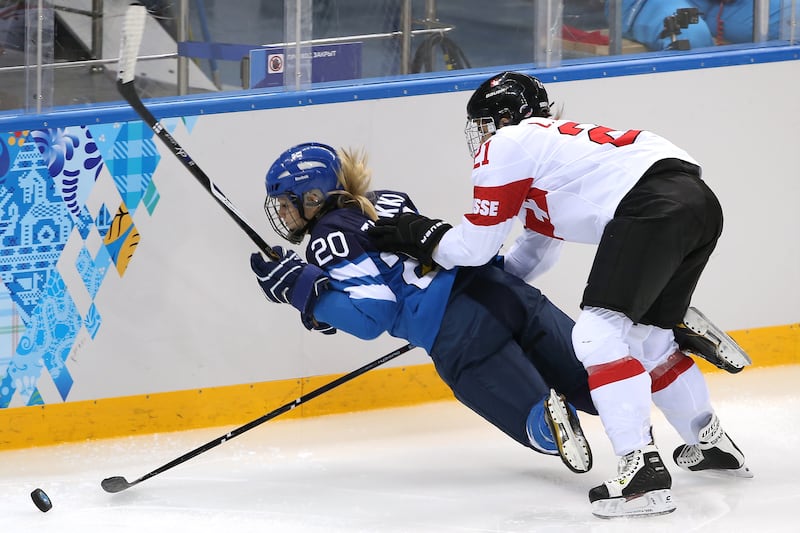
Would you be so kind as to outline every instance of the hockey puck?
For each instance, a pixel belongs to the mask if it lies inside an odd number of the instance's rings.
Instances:
[[[46,493],[40,488],[37,488],[31,492],[31,498],[36,506],[40,511],[45,512],[49,511],[52,507],[52,503],[50,499]]]

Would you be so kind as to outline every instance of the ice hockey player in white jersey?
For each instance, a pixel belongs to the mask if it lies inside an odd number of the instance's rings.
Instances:
[[[251,257],[251,266],[266,297],[275,303],[288,303],[300,311],[301,320],[307,328],[330,334],[340,330],[368,340],[387,332],[429,352],[438,373],[460,401],[520,444],[543,454],[558,456],[571,471],[582,474],[592,467],[591,451],[581,429],[577,411],[597,414],[590,396],[587,373],[572,349],[571,332],[574,322],[535,288],[493,264],[449,270],[424,268],[416,259],[378,251],[365,233],[376,218],[417,211],[407,194],[395,191],[369,191],[369,172],[364,154],[350,150],[337,151],[322,143],[302,143],[282,152],[266,172],[266,214],[277,234],[296,245],[308,237],[305,262],[293,250],[273,249],[281,259],[270,260],[255,252]]]
[[[624,130],[552,117],[547,93],[540,80],[522,73],[504,72],[485,81],[472,95],[467,106],[467,140],[473,158],[474,207],[457,226],[411,213],[379,222],[368,232],[379,249],[396,251],[445,268],[482,264],[496,255],[518,218],[525,229],[504,258],[504,270],[530,282],[555,263],[564,241],[598,245],[572,337],[576,354],[588,371],[591,394],[619,462],[618,475],[588,492],[594,515],[602,517],[660,514],[674,511],[670,475],[653,440],[650,419],[651,399],[686,442],[672,454],[677,465],[688,470],[712,470],[751,478],[743,454],[723,430],[711,404],[703,375],[684,349],[735,373],[751,361],[733,340],[689,304],[699,278],[721,234],[723,217],[717,198],[701,178],[701,168],[690,154],[653,132],[635,129]]]

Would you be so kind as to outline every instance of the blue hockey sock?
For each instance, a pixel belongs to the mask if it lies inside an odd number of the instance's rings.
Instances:
[[[559,453],[553,434],[546,419],[545,412],[545,403],[547,396],[533,406],[526,420],[526,429],[529,440],[534,449],[545,454],[556,455]]]

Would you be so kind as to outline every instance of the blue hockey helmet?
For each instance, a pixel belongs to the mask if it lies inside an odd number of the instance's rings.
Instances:
[[[305,208],[321,206],[329,196],[330,192],[343,189],[338,176],[342,165],[334,148],[324,144],[311,142],[296,145],[283,152],[272,164],[267,172],[265,180],[267,196],[264,207],[271,225],[278,234],[295,244],[301,242],[310,220],[305,218]],[[291,229],[279,215],[280,198],[284,198],[292,203],[297,210],[304,223]],[[313,191],[320,193],[312,198],[306,194]]]

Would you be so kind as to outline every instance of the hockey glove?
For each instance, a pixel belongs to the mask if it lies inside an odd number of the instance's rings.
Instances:
[[[303,262],[297,254],[291,250],[284,252],[281,247],[272,248],[281,259],[273,261],[266,261],[258,251],[252,254],[250,260],[251,268],[256,275],[259,284],[266,297],[271,301],[277,303],[288,303],[300,311],[302,324],[309,330],[316,330],[326,334],[336,333],[336,329],[327,324],[317,322],[313,316],[313,309],[319,297],[326,288],[329,279],[319,267]]]
[[[308,330],[317,331],[325,335],[332,335],[337,333],[337,329],[329,324],[322,322],[318,322],[314,320],[308,324],[304,319],[303,324]],[[301,319],[302,321],[302,314]]]
[[[433,219],[414,213],[404,213],[390,219],[380,219],[375,222],[375,226],[368,229],[367,232],[375,246],[382,251],[403,253],[418,260],[424,265],[433,265],[432,255],[434,250],[443,236],[453,226],[441,220]]]

